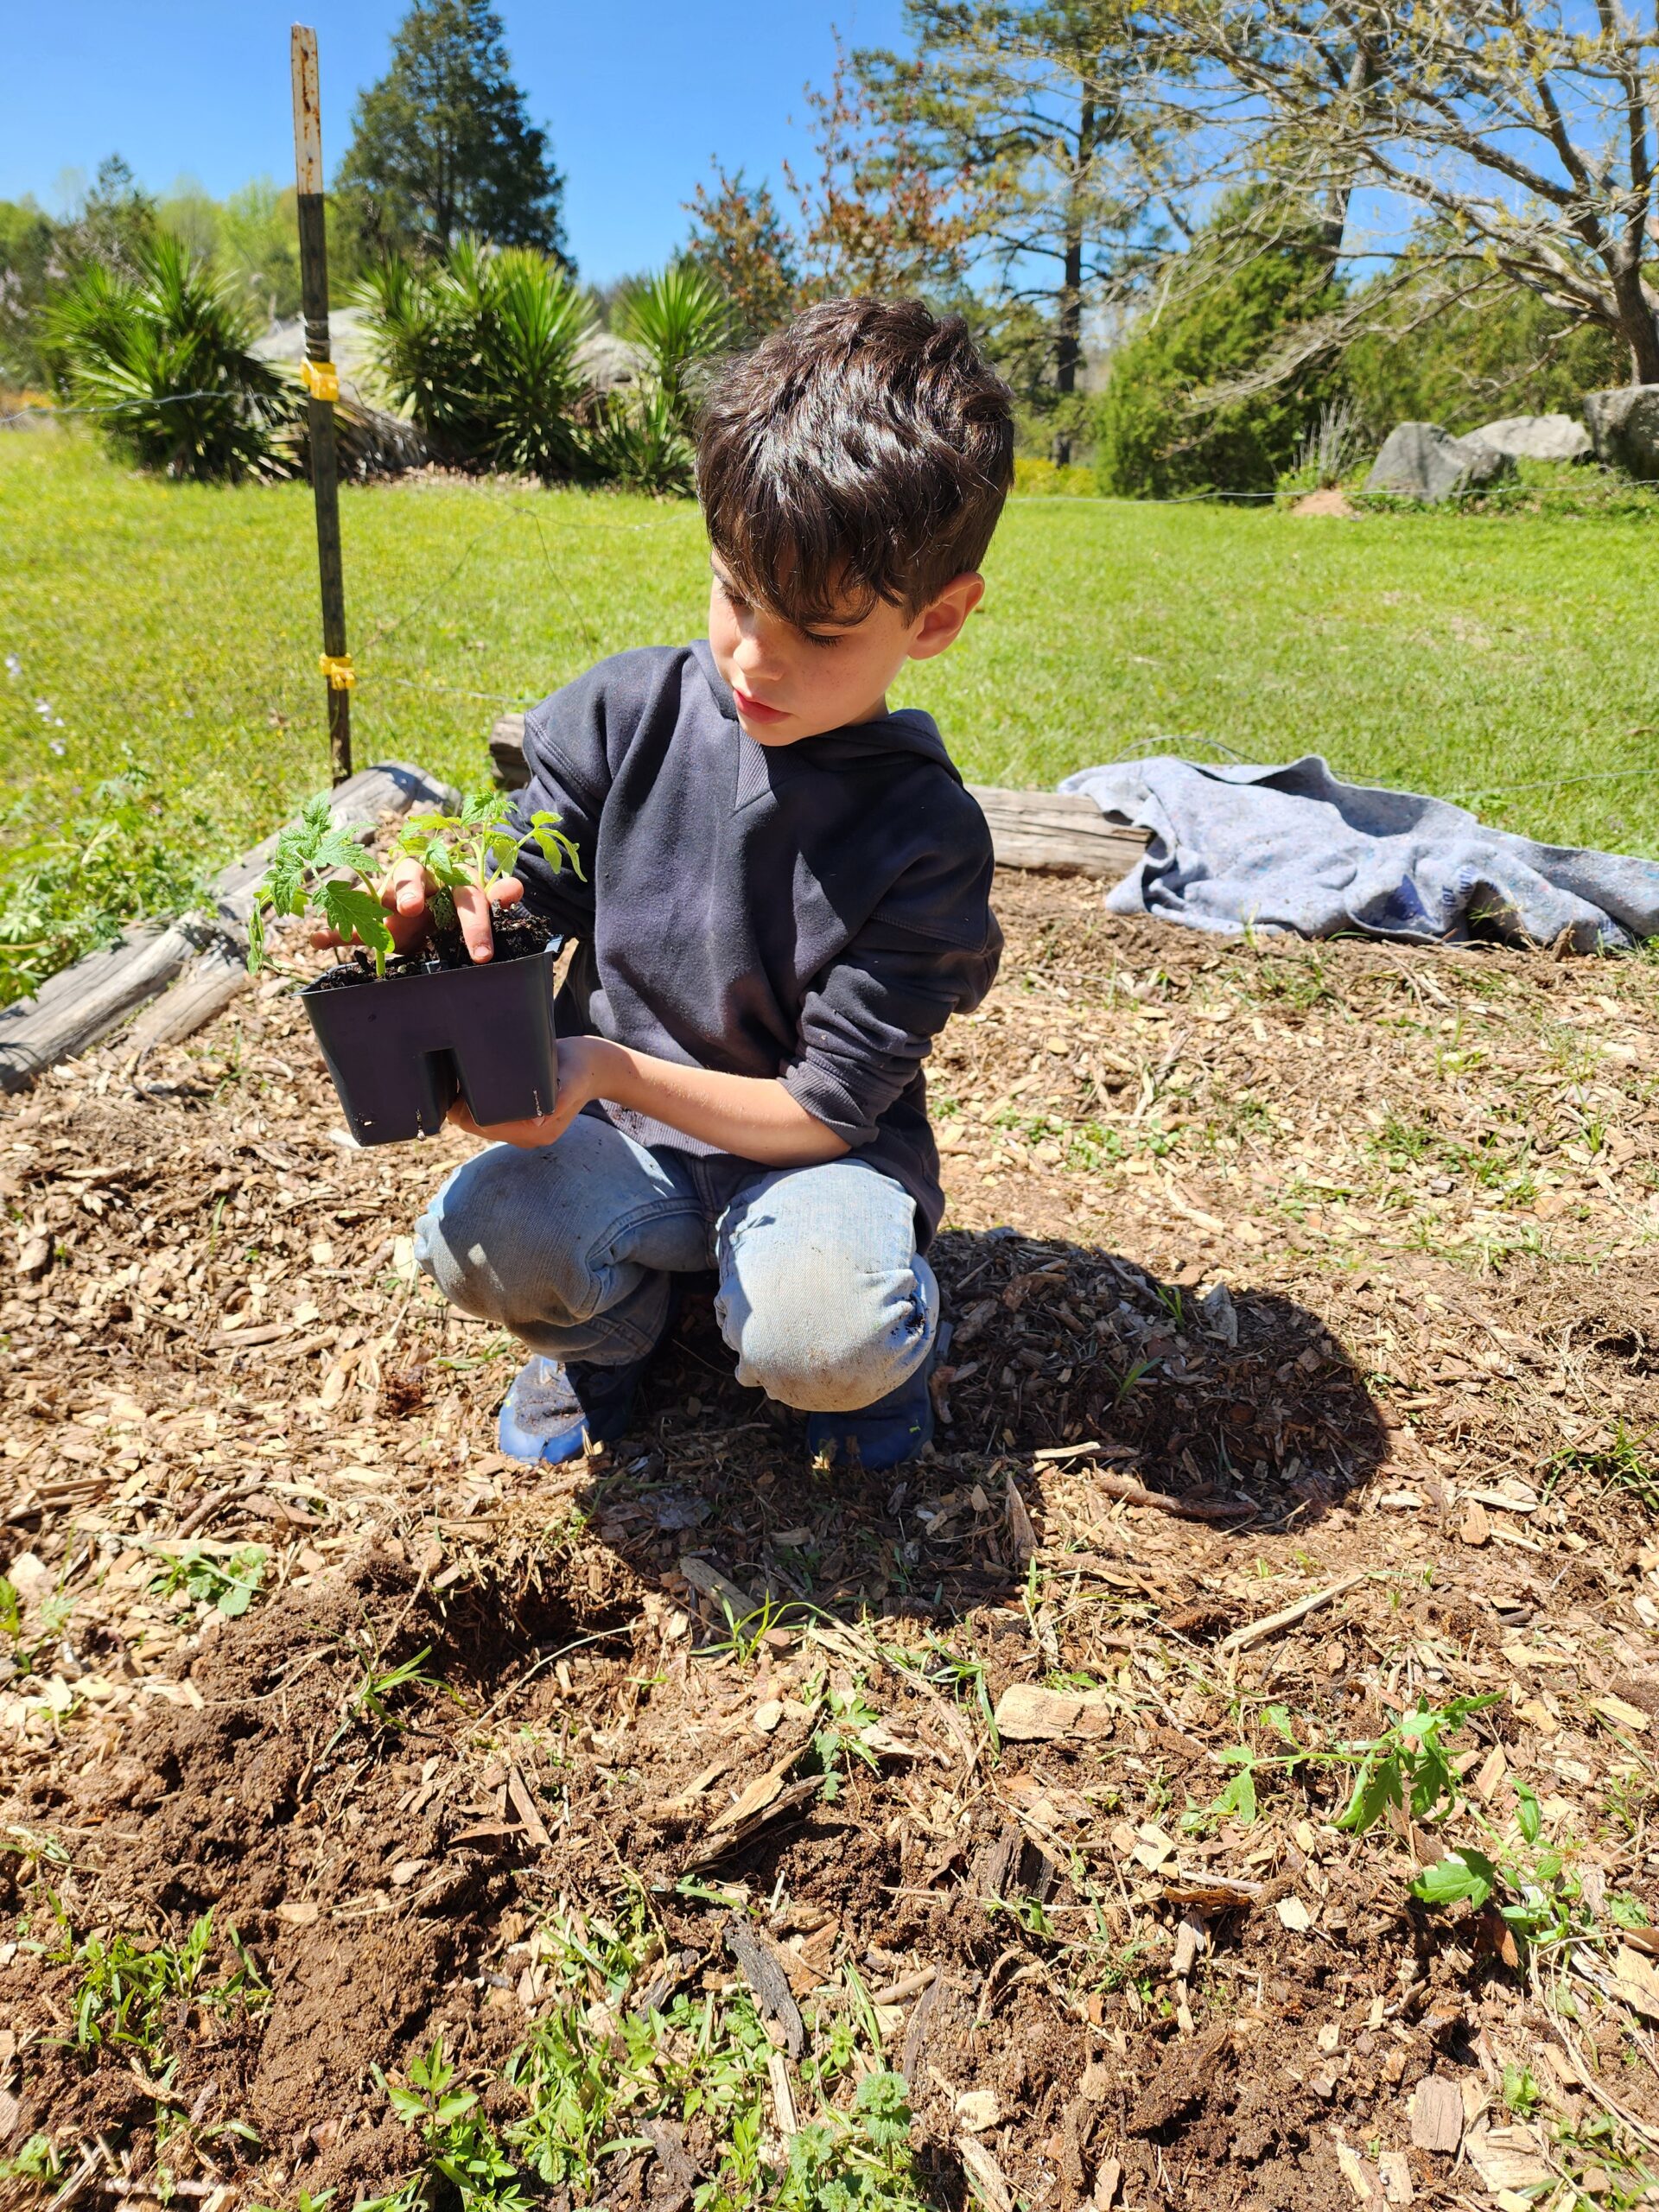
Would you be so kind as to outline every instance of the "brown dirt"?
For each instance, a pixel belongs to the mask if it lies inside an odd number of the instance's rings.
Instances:
[[[934,1972],[880,2013],[886,2059],[909,2076],[922,2196],[957,2207],[984,2157],[1020,2202],[1068,2212],[1116,2180],[1119,2204],[1313,2212],[1363,2204],[1637,2202],[1659,2108],[1649,2033],[1610,1981],[1617,1896],[1659,1915],[1650,1824],[1657,1626],[1659,967],[1351,944],[1243,946],[1109,920],[1089,887],[1003,878],[1004,979],[934,1064],[951,1208],[936,1252],[952,1320],[933,1455],[895,1480],[825,1483],[802,1466],[796,1424],[734,1384],[706,1301],[692,1300],[633,1440],[585,1467],[528,1473],[493,1453],[488,1427],[514,1348],[443,1310],[413,1276],[406,1234],[417,1205],[467,1143],[350,1150],[292,998],[261,990],[188,1046],[129,1069],[118,1042],[42,1083],[0,1121],[0,1186],[17,1227],[5,1329],[7,1537],[22,1613],[1,1698],[0,2158],[49,2133],[58,2177],[0,2183],[18,2202],[184,2195],[210,2209],[389,2189],[416,2161],[369,2069],[399,2069],[438,2033],[502,2126],[514,2114],[502,2066],[548,1999],[521,1947],[561,1907],[603,1916],[636,1881],[692,1988],[728,1989],[731,1899],[792,1968],[813,2038],[855,2012],[849,1963],[870,1989]],[[1269,1706],[1318,1750],[1372,1735],[1419,1694],[1497,1694],[1452,1741],[1468,1802],[1452,1821],[1338,1831],[1348,1769],[1262,1770],[1257,1820],[1204,1815],[1236,1770],[1220,1751],[1283,1752]],[[173,2007],[165,2082],[130,2047],[75,2048],[65,1937],[179,1936],[211,1907],[218,1975],[232,1923],[272,1992],[263,2009]],[[1568,1945],[1519,1948],[1495,1915],[1422,1905],[1408,1882],[1478,1815],[1509,1824],[1525,1781],[1592,1910]],[[708,1857],[709,1822],[810,1734],[788,1701],[822,1681],[866,1699],[896,1745]],[[169,1543],[220,1559],[264,1546],[262,1591],[241,1619],[154,1587]],[[695,2123],[619,2165],[610,2202],[665,2208],[718,2161]],[[1103,1693],[1078,1733],[995,1744],[986,1706],[1043,1681]],[[739,1652],[700,1587],[711,1569],[792,1617]],[[1409,2101],[1427,2075],[1451,2083],[1465,2115],[1458,2157],[1412,2145]],[[1362,1570],[1365,1578],[1285,1631],[1229,1653],[1229,1633]],[[385,1728],[353,1704],[365,1676],[425,1654]]]

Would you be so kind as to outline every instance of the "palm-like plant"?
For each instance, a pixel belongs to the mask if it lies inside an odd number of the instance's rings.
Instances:
[[[689,263],[672,265],[631,295],[625,308],[623,334],[641,348],[650,365],[650,375],[689,429],[703,365],[730,344],[734,321],[726,296],[705,273]]]
[[[407,405],[437,450],[462,465],[502,467],[553,480],[579,474],[587,461],[582,436],[574,420],[586,387],[575,355],[591,324],[591,308],[557,262],[529,248],[493,249],[471,238],[457,241],[440,264],[423,267],[395,257],[372,272],[359,289],[359,300],[368,310],[375,365],[398,404]]]
[[[672,265],[632,294],[623,308],[622,333],[644,355],[645,371],[630,391],[607,396],[590,439],[594,458],[603,471],[636,489],[660,495],[689,493],[693,474],[692,424],[707,365],[731,342],[734,325],[730,306],[721,290],[694,265]]]
[[[48,345],[60,364],[60,379],[74,404],[112,410],[104,419],[107,436],[141,463],[174,476],[208,481],[273,471],[271,433],[297,411],[296,393],[278,370],[250,353],[256,321],[242,287],[215,272],[173,234],[159,231],[133,248],[136,273],[130,276],[97,262],[85,263],[47,316]]]

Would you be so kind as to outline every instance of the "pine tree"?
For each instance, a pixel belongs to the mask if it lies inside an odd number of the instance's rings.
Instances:
[[[367,251],[447,248],[461,233],[475,232],[493,243],[537,247],[570,267],[561,221],[563,179],[549,156],[546,133],[528,120],[524,95],[511,75],[499,18],[486,0],[415,0],[393,37],[391,68],[358,99],[351,146],[336,177],[336,188]]]
[[[913,44],[908,55],[874,49],[854,57],[867,94],[908,133],[938,178],[965,198],[969,262],[995,272],[1002,310],[1036,309],[1049,327],[1053,459],[1068,462],[1081,411],[1084,321],[1090,308],[1126,296],[1147,275],[1166,245],[1160,207],[1161,142],[1178,111],[1155,88],[1159,43],[1141,0],[905,0],[904,17]]]

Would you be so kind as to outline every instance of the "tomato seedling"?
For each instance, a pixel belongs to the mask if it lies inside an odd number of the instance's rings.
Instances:
[[[454,899],[455,891],[471,886],[486,897],[490,888],[511,874],[524,842],[534,842],[556,874],[568,860],[580,880],[583,875],[576,847],[560,828],[561,817],[550,810],[537,810],[522,830],[514,826],[509,801],[487,788],[463,800],[459,813],[439,813],[411,818],[397,840],[396,851],[418,860],[433,882],[428,909],[432,933],[445,965],[460,965],[463,961]]]
[[[315,912],[346,943],[355,939],[371,951],[379,976],[395,945],[378,881],[355,833],[334,823],[327,796],[318,796],[281,832],[250,918],[248,967],[257,973],[266,957],[266,919]],[[428,907],[429,931],[447,964],[460,964],[461,953],[454,893],[466,885],[486,893],[510,872],[524,843],[533,841],[556,874],[568,860],[580,880],[583,874],[575,846],[559,827],[560,816],[538,809],[523,829],[514,826],[509,799],[486,790],[463,801],[459,813],[419,816],[404,826],[394,850],[419,860],[435,886]]]

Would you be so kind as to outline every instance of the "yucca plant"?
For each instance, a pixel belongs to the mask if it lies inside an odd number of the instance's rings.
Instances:
[[[628,489],[663,498],[688,496],[693,486],[695,449],[671,396],[645,378],[627,391],[606,393],[595,404],[587,438],[588,451],[594,473]]]
[[[684,429],[688,429],[699,396],[702,365],[728,346],[732,334],[732,312],[725,296],[705,273],[683,262],[671,266],[629,296],[623,314],[623,335],[641,348],[649,365],[649,378],[669,401]]]
[[[359,289],[359,301],[367,310],[375,364],[397,403],[407,406],[438,452],[462,465],[509,469],[552,480],[582,473],[587,465],[584,441],[574,418],[587,386],[575,355],[591,324],[591,308],[559,264],[530,248],[492,249],[470,237],[456,242],[442,262],[427,268],[395,257],[371,273]]]
[[[215,271],[172,233],[159,232],[133,247],[133,276],[92,261],[83,265],[47,316],[47,345],[60,364],[60,380],[73,404],[111,410],[101,423],[108,440],[145,466],[179,478],[222,481],[251,474],[281,473],[272,452],[272,434],[298,411],[296,391],[277,369],[251,353],[256,321],[242,287]]]
[[[596,416],[589,443],[600,470],[632,487],[658,495],[688,494],[692,486],[694,456],[691,431],[705,365],[730,342],[733,328],[730,306],[718,288],[700,270],[684,263],[671,266],[628,297],[622,316],[622,334],[640,350],[645,365],[632,389],[607,395]]]

